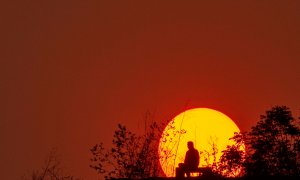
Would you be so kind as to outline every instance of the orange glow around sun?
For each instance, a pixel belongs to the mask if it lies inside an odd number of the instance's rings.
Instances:
[[[216,162],[218,162],[220,157],[223,150],[225,150],[227,145],[232,145],[234,142],[228,139],[234,135],[234,132],[240,132],[240,131],[236,124],[229,117],[222,113],[218,111],[212,109],[206,108],[195,108],[183,112],[176,116],[166,127],[163,132],[162,136],[160,140],[159,148],[160,162],[162,168],[166,176],[170,177],[175,176],[175,170],[179,163],[183,163],[186,151],[188,150],[187,145],[187,141],[193,141],[195,148],[199,150],[200,156],[200,167],[211,166],[214,160],[212,154],[212,147],[214,146],[218,149],[216,156]]]

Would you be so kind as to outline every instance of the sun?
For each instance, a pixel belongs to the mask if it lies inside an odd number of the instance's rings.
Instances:
[[[215,157],[215,162],[218,162],[223,150],[225,150],[227,145],[232,145],[234,142],[228,139],[234,135],[234,132],[240,132],[239,128],[234,122],[234,121],[224,114],[216,110],[205,108],[195,108],[182,112],[170,121],[163,131],[160,141],[159,146],[160,164],[166,176],[170,177],[175,176],[175,170],[179,163],[184,161],[185,154],[188,149],[187,144],[188,141],[193,141],[195,147],[200,153],[200,167],[209,166],[214,162],[214,157],[213,153],[216,152]],[[213,148],[218,149],[214,152]]]

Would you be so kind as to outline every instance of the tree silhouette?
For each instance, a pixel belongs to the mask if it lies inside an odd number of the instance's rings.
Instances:
[[[244,174],[245,169],[244,168],[244,164],[246,156],[244,144],[244,134],[240,133],[235,133],[233,137],[229,139],[236,141],[235,142],[235,144],[227,146],[227,148],[223,151],[221,152],[223,153],[218,164],[218,173],[226,177],[236,177],[243,176]]]
[[[300,133],[299,126],[299,122],[294,119],[291,112],[288,107],[284,106],[275,106],[270,110],[266,111],[266,114],[261,116],[259,122],[253,127],[249,133],[246,141],[249,151],[248,150],[249,156],[246,162],[245,167],[246,165],[247,174],[252,175],[299,175],[299,149],[297,149],[297,142],[299,142],[299,137]]]
[[[144,135],[138,135],[128,130],[124,125],[118,124],[117,128],[115,131],[112,142],[112,148],[108,149],[104,148],[103,143],[99,143],[92,147],[90,150],[92,154],[91,163],[90,167],[95,170],[102,175],[107,179],[116,178],[142,178],[155,177],[163,175],[162,169],[159,160],[162,159],[167,160],[162,162],[168,162],[175,155],[167,152],[159,151],[159,144],[160,140],[165,144],[163,145],[168,145],[170,140],[165,139],[160,137],[166,137],[167,135],[162,135],[165,128],[169,128],[174,130],[173,133],[167,136],[173,137],[171,141],[176,141],[175,139],[179,133],[186,133],[183,131],[176,131],[174,126],[170,122],[167,127],[165,122],[159,124],[153,121],[148,125],[146,126]]]
[[[154,139],[154,132],[148,133],[144,136],[138,136],[130,131],[123,125],[119,124],[114,134],[113,141],[113,147],[109,150],[105,150],[102,143],[95,145],[91,150],[94,157],[91,159],[92,163],[91,167],[101,174],[104,174],[106,179],[115,177],[138,178],[147,177],[151,175],[155,175],[156,165],[153,159],[157,159],[157,151],[154,152],[153,144],[152,140]]]
[[[228,146],[226,150],[224,151],[219,164],[220,172],[227,176],[236,169],[241,169],[241,173],[248,176],[300,176],[300,151],[299,140],[300,138],[299,119],[294,119],[289,108],[285,106],[276,106],[271,108],[271,110],[266,111],[265,115],[261,115],[260,119],[255,126],[252,127],[250,132],[240,133],[236,133],[232,139],[237,143],[232,146]],[[246,155],[240,149],[241,143],[244,143],[246,147]]]

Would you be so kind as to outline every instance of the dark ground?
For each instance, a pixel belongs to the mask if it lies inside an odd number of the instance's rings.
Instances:
[[[273,180],[277,179],[284,180],[300,180],[300,177],[281,176],[266,176],[262,177],[262,176],[253,177],[249,177],[231,178],[226,178],[213,176],[205,177],[200,176],[200,177],[181,178],[169,177],[158,177],[152,178],[138,179],[141,180],[257,180],[261,179],[266,180],[272,179]],[[129,179],[123,178],[117,180],[131,180]]]

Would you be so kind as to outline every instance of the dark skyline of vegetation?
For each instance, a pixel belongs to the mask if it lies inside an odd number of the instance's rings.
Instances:
[[[231,139],[235,141],[234,145],[228,147],[224,150],[219,162],[214,161],[213,163],[208,165],[212,167],[214,174],[224,177],[230,177],[234,176],[238,177],[251,176],[300,176],[300,138],[299,119],[293,117],[291,110],[285,106],[274,106],[263,114],[255,125],[247,132],[236,133]],[[103,175],[107,178],[117,177],[118,178],[142,178],[163,176],[162,170],[159,167],[159,158],[162,158],[157,153],[158,142],[160,137],[158,132],[162,132],[162,126],[154,123],[143,136],[138,136],[134,133],[129,131],[125,126],[119,124],[113,138],[113,148],[109,150],[105,150],[102,143],[95,145],[91,150],[93,156],[91,168],[95,169],[99,175]],[[218,149],[212,149],[211,157],[214,153]],[[247,151],[242,151],[243,147]]]
[[[290,109],[285,106],[275,106],[263,113],[257,122],[249,131],[237,133],[231,138],[235,143],[224,150],[218,163],[213,154],[219,149],[213,145],[210,157],[206,158],[214,158],[213,164],[206,163],[213,170],[210,178],[217,178],[221,179],[228,178],[242,179],[246,177],[300,177],[300,118],[294,118]],[[158,124],[153,121],[146,127],[144,135],[138,135],[128,130],[125,125],[118,124],[112,140],[113,146],[111,149],[105,149],[103,143],[97,144],[90,149],[92,155],[90,167],[96,171],[100,178],[111,179],[116,178],[137,179],[157,179],[164,176],[164,175],[159,163],[159,158],[165,158],[165,154],[161,155],[157,154],[158,142],[166,124]],[[45,180],[49,179],[62,180],[81,180],[84,178],[78,178],[64,172],[59,159],[57,156],[57,150],[52,150],[46,160],[44,165],[39,169],[34,170],[24,175],[21,179],[28,180]],[[174,138],[180,132],[174,132]],[[169,158],[173,157],[169,153]],[[175,128],[171,126],[168,128]]]

